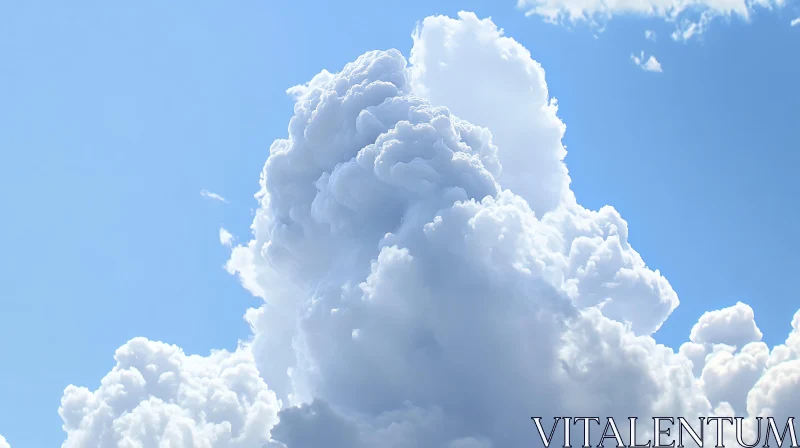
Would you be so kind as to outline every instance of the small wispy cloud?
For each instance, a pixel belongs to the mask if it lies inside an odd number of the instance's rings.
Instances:
[[[790,22],[790,23],[791,26],[795,26],[799,24],[800,24],[800,17],[798,17]]]
[[[200,193],[201,196],[207,198],[218,201],[227,203],[228,202],[225,198],[220,195],[216,193],[211,192],[205,189],[202,189]]]
[[[654,41],[656,40],[656,35],[655,31],[649,30],[645,30],[645,37],[647,40]]]
[[[786,4],[786,0],[762,0],[735,2],[727,2],[715,0],[695,0],[688,2],[681,0],[642,0],[620,1],[588,0],[517,0],[517,6],[525,11],[525,15],[538,15],[548,22],[570,26],[583,22],[591,27],[605,26],[612,17],[634,17],[645,18],[651,22],[655,18],[660,18],[665,24],[676,27],[671,37],[682,42],[698,37],[707,31],[712,22],[726,20],[732,16],[736,16],[747,22],[758,9],[776,10],[781,8]]]
[[[631,58],[634,63],[641,68],[646,71],[661,73],[663,71],[661,65],[655,56],[651,55],[647,58],[646,58],[643,50],[639,56],[631,53]]]
[[[222,226],[219,231],[219,235],[220,243],[224,246],[228,246],[229,248],[232,244],[234,238],[232,234],[224,228]]]

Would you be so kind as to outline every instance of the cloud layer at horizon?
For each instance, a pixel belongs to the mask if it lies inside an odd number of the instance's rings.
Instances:
[[[503,35],[492,21],[461,12],[457,18],[427,17],[416,31],[408,62],[397,50],[368,52],[336,73],[323,71],[306,84],[288,90],[296,100],[287,138],[274,141],[263,171],[251,242],[234,247],[227,267],[264,305],[246,312],[254,338],[235,351],[188,357],[179,347],[137,338],[117,350],[116,365],[96,391],[69,386],[59,409],[68,435],[64,447],[156,447],[156,441],[169,441],[169,447],[335,448],[424,447],[477,448],[520,446],[538,440],[529,416],[576,415],[628,416],[737,414],[787,416],[800,391],[800,313],[795,315],[787,342],[771,349],[763,343],[751,307],[741,303],[702,316],[679,352],[658,344],[651,336],[679,304],[678,296],[659,271],[650,269],[628,242],[628,225],[612,206],[595,211],[582,208],[571,191],[562,139],[566,128],[547,89],[544,71],[521,44]],[[229,244],[233,237],[220,229],[220,242]]]

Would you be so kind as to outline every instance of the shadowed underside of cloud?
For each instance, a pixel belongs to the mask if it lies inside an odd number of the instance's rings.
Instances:
[[[658,17],[676,26],[671,38],[677,40],[688,40],[703,33],[714,19],[737,19],[749,21],[757,11],[779,9],[785,5],[785,0],[572,0],[517,0],[517,6],[526,11],[526,15],[537,15],[552,23],[587,23],[597,28],[615,16],[629,16]]]
[[[785,416],[798,392],[799,313],[786,344],[770,349],[762,342],[750,308],[741,304],[702,317],[679,353],[656,343],[652,336],[679,303],[667,279],[649,268],[628,242],[628,225],[611,206],[593,212],[577,204],[570,188],[561,139],[566,129],[548,92],[543,69],[524,47],[498,30],[494,23],[463,12],[456,18],[428,17],[416,31],[409,62],[397,50],[368,52],[336,73],[323,71],[306,84],[288,90],[296,100],[287,138],[273,142],[263,172],[251,242],[234,247],[227,269],[266,304],[246,313],[254,339],[234,353],[216,352],[207,357],[186,356],[176,347],[136,338],[117,352],[117,365],[95,392],[71,386],[65,392],[60,410],[68,436],[65,447],[215,447],[363,448],[404,447],[494,448],[535,445],[538,437],[529,416],[582,415],[608,416],[705,415],[735,409],[738,414]]]

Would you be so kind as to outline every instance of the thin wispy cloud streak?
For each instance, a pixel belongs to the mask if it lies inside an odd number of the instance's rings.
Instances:
[[[656,17],[673,26],[674,30],[671,35],[674,40],[687,41],[697,37],[706,32],[712,23],[718,19],[728,19],[732,17],[749,23],[756,12],[777,10],[785,6],[787,0],[700,0],[693,2],[678,0],[642,0],[620,1],[586,0],[517,0],[517,6],[528,15],[541,16],[545,21],[555,24],[574,25],[580,23],[584,23],[600,31],[604,30],[608,21],[617,16],[630,16],[650,19]]]
[[[228,202],[224,197],[216,193],[204,189],[199,193],[202,197],[221,202],[226,203]]]

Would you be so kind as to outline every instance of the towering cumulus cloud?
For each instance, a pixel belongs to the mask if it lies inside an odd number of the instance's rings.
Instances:
[[[409,62],[397,50],[368,52],[336,73],[323,71],[306,84],[288,90],[296,101],[286,138],[273,142],[262,175],[252,241],[234,248],[227,266],[265,305],[247,312],[254,339],[234,353],[216,352],[208,357],[187,357],[178,348],[137,338],[118,351],[116,366],[97,391],[68,387],[61,408],[70,447],[212,447],[365,448],[404,447],[495,448],[536,445],[539,438],[529,416],[591,415],[609,416],[706,415],[733,407],[740,413],[786,412],[797,387],[800,340],[793,331],[786,344],[769,352],[747,306],[741,305],[704,316],[679,353],[655,343],[652,336],[678,304],[677,295],[658,271],[651,270],[628,242],[628,225],[611,206],[593,212],[578,205],[570,189],[562,138],[565,128],[548,93],[543,69],[523,46],[506,36],[491,22],[463,12],[457,18],[429,17],[417,29]]]
[[[255,332],[254,354],[262,372],[281,399],[298,406],[284,409],[272,437],[289,446],[509,446],[534,440],[528,415],[572,415],[590,410],[605,415],[706,412],[709,406],[692,377],[690,362],[648,338],[678,304],[677,296],[659,272],[651,271],[627,242],[627,225],[610,206],[594,213],[577,205],[570,190],[561,138],[565,128],[547,91],[543,70],[520,44],[503,36],[492,22],[464,13],[459,19],[427,18],[416,33],[410,68],[399,51],[369,52],[334,75],[324,71],[307,84],[290,89],[297,99],[288,138],[274,142],[262,176],[261,206],[254,224],[255,239],[247,246],[235,248],[229,267],[268,304],[248,315]]]

